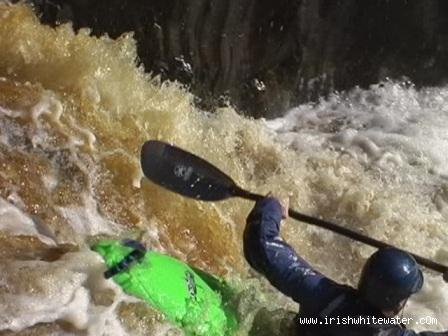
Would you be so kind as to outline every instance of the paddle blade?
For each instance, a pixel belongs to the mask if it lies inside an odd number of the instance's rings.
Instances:
[[[239,189],[231,178],[209,163],[195,155],[176,147],[160,141],[152,140],[147,142],[142,146],[141,155],[141,164],[143,172],[148,179],[155,183],[181,195],[197,199],[208,201],[222,200],[230,197],[235,196],[235,191]]]

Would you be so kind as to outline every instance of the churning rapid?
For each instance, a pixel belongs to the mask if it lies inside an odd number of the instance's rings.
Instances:
[[[297,306],[279,294],[247,266],[242,254],[242,234],[246,217],[252,206],[250,202],[239,199],[210,203],[189,200],[162,189],[143,179],[139,163],[140,146],[148,139],[158,139],[170,142],[204,157],[231,176],[243,187],[261,193],[272,192],[291,199],[291,207],[311,215],[320,216],[448,265],[448,88],[417,89],[409,83],[384,82],[366,90],[356,89],[344,94],[336,94],[316,104],[304,105],[291,110],[282,118],[268,121],[248,119],[227,107],[210,114],[193,106],[193,95],[176,83],[162,82],[136,66],[136,47],[131,33],[113,41],[107,37],[95,38],[85,29],[75,33],[69,24],[53,28],[41,24],[30,8],[22,5],[0,5],[0,335],[182,335],[181,331],[143,303],[125,294],[111,281],[104,280],[102,259],[88,248],[90,243],[105,237],[140,239],[153,249],[166,252],[207,271],[222,275],[239,290],[234,303],[242,322],[239,335],[283,335],[284,320]],[[288,219],[283,229],[284,236],[301,254],[321,271],[339,281],[355,285],[362,263],[374,251],[370,248],[327,231]],[[448,328],[448,288],[439,275],[425,272],[426,281],[423,292],[412,298],[404,314],[410,317],[430,316],[439,319],[436,326],[411,325],[417,329],[443,330]]]

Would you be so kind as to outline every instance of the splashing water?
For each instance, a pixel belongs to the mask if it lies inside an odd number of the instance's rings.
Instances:
[[[222,169],[244,187],[262,193],[270,192],[291,196],[291,206],[309,214],[335,220],[343,225],[447,264],[448,172],[446,163],[448,118],[448,91],[444,88],[418,90],[409,85],[390,82],[333,96],[317,104],[298,106],[283,118],[267,121],[243,118],[230,108],[223,108],[212,114],[194,107],[192,94],[175,83],[161,82],[137,67],[135,42],[129,33],[115,40],[91,37],[87,28],[75,34],[69,24],[53,28],[42,26],[28,6],[0,4],[0,213],[0,328],[5,334],[120,335],[182,335],[181,331],[167,322],[154,310],[121,292],[120,288],[102,278],[104,267],[99,256],[87,249],[90,241],[106,236],[139,238],[152,248],[166,252],[210,272],[223,275],[239,289],[238,306],[241,322],[240,335],[282,334],[282,320],[297,306],[279,294],[257,275],[250,271],[242,256],[242,230],[252,203],[237,199],[214,203],[187,200],[143,180],[139,165],[140,145],[152,138],[172,142],[205,158]],[[283,235],[307,259],[321,271],[339,281],[355,285],[362,264],[372,249],[320,229],[289,221],[284,226]],[[410,302],[405,314],[412,317],[428,315],[438,318],[438,324],[429,329],[447,329],[448,296],[440,276],[428,273],[423,291]]]

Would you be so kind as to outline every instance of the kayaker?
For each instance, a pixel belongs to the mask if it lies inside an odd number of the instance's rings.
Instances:
[[[448,332],[423,332],[419,333],[406,329],[397,316],[403,309],[409,297],[420,290],[423,284],[423,275],[414,258],[406,252],[394,248],[380,249],[369,258],[363,268],[357,289],[337,283],[318,272],[297,254],[279,235],[282,219],[286,219],[289,205],[274,197],[269,196],[257,202],[249,215],[244,233],[244,253],[247,260],[254,269],[264,275],[274,287],[300,304],[300,310],[296,318],[297,331],[300,336],[440,336],[448,336]]]

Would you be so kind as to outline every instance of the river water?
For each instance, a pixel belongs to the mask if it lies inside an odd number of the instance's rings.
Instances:
[[[446,264],[448,257],[448,87],[416,89],[411,83],[384,82],[370,87],[333,95],[317,103],[298,106],[280,118],[268,121],[245,118],[231,108],[222,108],[213,113],[195,108],[191,92],[176,83],[163,82],[136,66],[136,46],[131,34],[112,41],[109,37],[94,38],[86,28],[75,34],[69,24],[53,28],[41,25],[30,8],[0,4],[0,335],[182,335],[182,332],[149,307],[123,293],[118,286],[101,278],[104,267],[99,256],[89,250],[89,244],[103,237],[138,238],[154,249],[166,252],[205,270],[225,277],[239,291],[234,303],[241,320],[239,335],[284,335],[282,329],[289,311],[296,311],[298,307],[273,289],[244,262],[242,251],[242,234],[246,217],[252,206],[250,202],[236,199],[213,203],[188,200],[160,188],[143,179],[139,164],[140,147],[148,138],[171,142],[207,159],[231,176],[243,187],[261,193],[273,192],[282,197],[290,197],[292,207],[305,213],[322,217]],[[362,265],[373,249],[323,230],[289,219],[283,227],[283,236],[319,270],[338,281],[355,285]],[[429,316],[438,319],[437,325],[424,326],[411,323],[412,328],[440,330],[448,329],[448,291],[440,276],[425,270],[425,288],[409,302],[403,316],[417,318]]]

